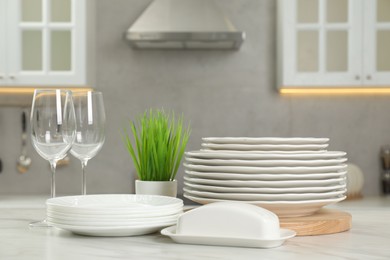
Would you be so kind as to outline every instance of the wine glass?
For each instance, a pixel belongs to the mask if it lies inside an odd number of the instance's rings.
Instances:
[[[30,121],[31,127],[31,137],[33,146],[40,156],[49,161],[52,173],[51,176],[51,198],[54,198],[56,194],[55,187],[55,175],[56,165],[58,161],[64,158],[71,147],[75,137],[75,128],[76,130],[74,109],[71,91],[56,89],[35,89],[33,98]],[[30,227],[45,227],[49,226],[45,220],[42,221],[30,223]]]
[[[82,173],[82,195],[86,195],[86,176],[85,169],[89,160],[95,156],[101,149],[105,140],[105,112],[102,93],[95,91],[89,91],[85,92],[74,92],[73,97],[76,120],[76,137],[72,146],[70,153],[81,161]]]

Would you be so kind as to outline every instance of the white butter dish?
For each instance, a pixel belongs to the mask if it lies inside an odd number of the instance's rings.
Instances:
[[[176,226],[163,229],[161,233],[172,238],[176,242],[181,243],[211,245],[232,246],[253,247],[268,248],[280,246],[287,239],[295,236],[295,232],[290,230],[280,229],[278,217],[273,213],[265,209],[250,204],[234,202],[219,202],[205,205],[185,213],[178,218]]]

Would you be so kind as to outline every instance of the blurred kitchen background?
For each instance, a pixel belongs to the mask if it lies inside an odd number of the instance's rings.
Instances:
[[[237,28],[246,32],[246,38],[240,50],[134,50],[124,37],[124,33],[150,3],[150,0],[96,0],[89,3],[89,13],[93,15],[89,29],[91,40],[86,48],[93,54],[89,66],[91,86],[104,93],[107,120],[107,132],[105,144],[97,156],[89,161],[87,169],[88,179],[87,187],[88,193],[133,193],[135,173],[131,159],[122,142],[121,133],[137,115],[152,107],[183,113],[186,120],[192,126],[192,134],[186,150],[200,149],[201,137],[213,136],[288,137],[330,137],[330,150],[347,151],[349,161],[362,169],[365,178],[363,196],[380,194],[380,183],[381,167],[379,158],[380,146],[390,143],[390,95],[281,95],[277,91],[277,0],[216,0],[220,7],[234,23]],[[16,161],[20,154],[21,116],[22,108],[17,106],[0,106],[0,156],[4,167],[0,175],[0,193],[13,194],[50,194],[50,169],[48,163],[37,154],[28,137],[28,154],[32,159],[32,164],[28,172],[21,174],[16,171]],[[80,194],[81,184],[81,170],[79,161],[72,157],[69,166],[57,168],[57,194]],[[183,169],[179,169],[178,178],[181,193]]]

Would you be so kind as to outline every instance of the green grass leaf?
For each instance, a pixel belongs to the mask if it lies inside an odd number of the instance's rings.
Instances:
[[[142,114],[137,120],[130,123],[132,137],[134,144],[131,141],[126,129],[124,130],[125,136],[123,139],[130,156],[131,157],[140,180],[149,181],[170,181],[175,179],[181,161],[190,135],[190,125],[184,128],[183,115],[176,119],[174,113],[168,114],[161,110],[155,110],[151,109]]]

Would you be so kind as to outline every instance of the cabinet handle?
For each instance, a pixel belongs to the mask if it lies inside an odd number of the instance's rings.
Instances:
[[[360,76],[358,75],[356,75],[355,78],[356,80],[360,80]]]
[[[0,79],[3,79],[4,77],[4,75],[2,74],[0,74]]]
[[[367,75],[366,79],[367,77],[367,80],[371,80],[372,79],[371,75]]]
[[[15,75],[11,75],[13,74],[9,75],[9,77],[12,81],[13,80],[15,79]]]

